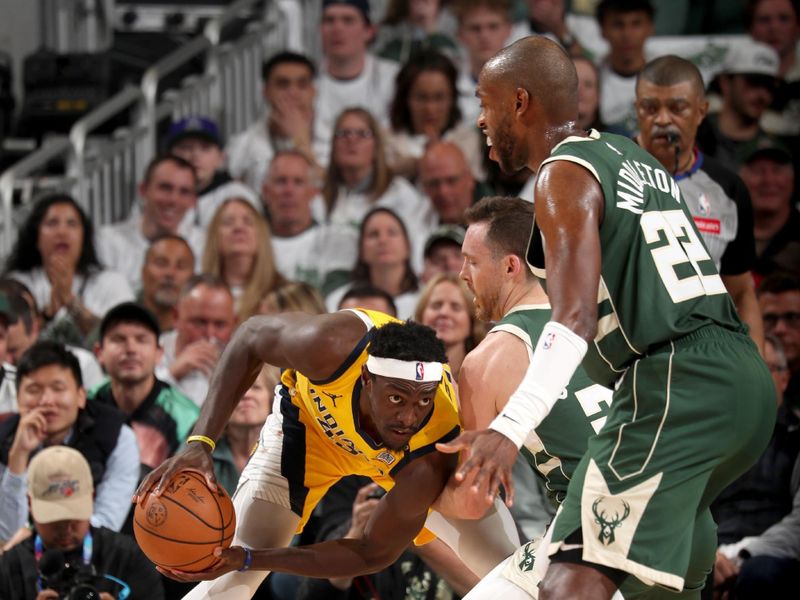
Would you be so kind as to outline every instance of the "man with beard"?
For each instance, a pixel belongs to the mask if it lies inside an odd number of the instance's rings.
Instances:
[[[142,269],[142,289],[139,300],[141,304],[156,316],[160,330],[165,332],[174,329],[174,310],[180,295],[180,290],[193,274],[195,262],[194,255],[190,246],[181,236],[170,234],[166,234],[153,239],[147,251]]]
[[[157,466],[176,451],[199,416],[199,410],[194,403],[168,384],[155,378],[155,367],[163,352],[159,344],[159,327],[154,316],[149,311],[134,303],[123,303],[111,309],[101,321],[99,341],[95,345],[95,353],[110,379],[87,393],[89,400],[115,407],[121,411],[136,435],[140,450],[140,461],[146,472]]]
[[[551,561],[538,592],[539,598],[608,599],[628,577],[676,591],[701,589],[715,558],[714,524],[706,518],[711,500],[756,460],[769,439],[775,419],[774,386],[768,370],[742,324],[674,182],[658,161],[626,137],[577,130],[577,76],[571,58],[555,43],[539,36],[520,40],[486,62],[476,90],[483,107],[479,122],[491,146],[490,155],[507,173],[527,166],[538,174],[535,189],[535,222],[525,259],[546,284],[553,315],[544,327],[520,385],[487,430],[464,433],[449,446],[470,451],[455,477],[494,497],[502,483],[513,503],[511,471],[520,447],[546,418],[581,362],[594,382],[616,389],[607,420],[573,473],[566,498],[550,529],[551,541],[538,553]]]
[[[432,329],[414,322],[400,322],[385,314],[364,310],[349,310],[323,315],[285,313],[251,318],[238,329],[214,371],[207,399],[186,448],[154,471],[142,483],[134,500],[142,503],[152,488],[157,497],[171,476],[184,467],[198,469],[212,485],[215,481],[211,455],[236,403],[253,382],[264,362],[284,368],[277,392],[281,406],[270,414],[253,455],[242,473],[234,499],[237,525],[232,548],[214,550],[221,561],[204,573],[163,572],[182,581],[213,580],[197,586],[187,598],[249,599],[271,570],[321,578],[342,578],[375,572],[393,563],[415,538],[419,544],[431,540],[427,527],[458,552],[468,568],[481,577],[515,549],[517,535],[513,522],[501,502],[481,521],[448,522],[429,510],[454,470],[455,458],[435,451],[434,443],[452,440],[460,431],[457,402],[443,345]],[[297,529],[301,530],[325,492],[345,475],[366,475],[386,490],[359,539],[338,539],[296,548],[286,548]]]
[[[696,66],[685,59],[670,55],[658,58],[645,65],[637,78],[635,103],[640,133],[634,139],[657,159],[676,180],[697,228],[743,321],[748,325],[750,335],[759,348],[763,348],[763,326],[750,271],[755,262],[755,249],[752,208],[748,190],[736,173],[698,149],[695,144],[697,129],[707,114],[708,104],[705,98],[702,76]]]
[[[724,72],[718,77],[722,96],[722,106],[720,112],[708,117],[710,127],[701,144],[705,152],[732,168],[740,164],[748,148],[757,146],[764,140],[770,140],[769,135],[760,127],[760,119],[772,103],[779,81],[779,60],[777,54],[770,46],[745,38],[734,45],[730,52]]]
[[[487,337],[464,359],[459,375],[458,384],[462,423],[466,430],[482,429],[488,426],[505,405],[510,395],[522,380],[535,344],[551,313],[546,294],[525,262],[525,252],[533,222],[533,204],[518,198],[484,198],[467,211],[464,217],[469,225],[461,250],[464,257],[461,276],[474,294],[477,318],[494,324]],[[580,366],[551,413],[527,439],[523,453],[535,473],[544,480],[550,499],[555,507],[565,498],[570,478],[587,447],[587,440],[603,427],[613,391],[591,381]],[[469,595],[468,599],[529,598],[526,581],[539,577],[539,570],[534,570],[533,555],[538,542],[532,541],[525,544],[484,579]],[[467,485],[449,485],[443,493],[437,508],[449,516],[468,519],[480,517],[487,506],[484,494],[474,494]]]

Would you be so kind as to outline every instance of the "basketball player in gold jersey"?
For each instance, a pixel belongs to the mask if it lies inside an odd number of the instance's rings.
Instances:
[[[412,322],[402,323],[380,312],[353,310],[318,316],[287,313],[253,318],[243,324],[223,354],[210,382],[209,394],[186,449],[157,468],[142,483],[134,499],[141,502],[154,484],[156,494],[177,470],[190,467],[203,471],[211,485],[214,481],[211,453],[236,403],[252,383],[264,362],[285,368],[275,408],[264,427],[257,448],[243,472],[234,499],[238,523],[233,548],[217,550],[221,560],[216,567],[199,575],[170,571],[165,574],[182,581],[209,580],[196,587],[186,598],[249,599],[270,570],[322,578],[349,577],[375,572],[391,564],[412,541],[429,542],[432,530],[454,549],[475,574],[482,577],[516,548],[519,539],[509,515],[500,501],[482,521],[453,521],[428,512],[455,468],[455,458],[435,451],[435,443],[453,440],[460,431],[456,398],[443,346],[430,328]],[[346,474],[367,475],[388,491],[370,518],[361,539],[340,539],[298,548],[285,548],[296,531],[301,529],[327,489]]]

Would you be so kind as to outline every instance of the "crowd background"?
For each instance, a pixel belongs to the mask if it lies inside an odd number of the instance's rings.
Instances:
[[[720,498],[714,510],[721,528],[717,568],[705,594],[749,599],[777,563],[792,565],[796,586],[800,555],[800,216],[795,175],[800,154],[800,6],[793,0],[710,2],[627,0],[324,0],[319,25],[322,59],[286,50],[270,56],[262,66],[264,114],[242,133],[225,140],[212,115],[193,115],[172,123],[138,187],[138,201],[124,221],[95,228],[78,201],[60,193],[39,198],[25,221],[0,279],[0,536],[7,550],[29,535],[27,464],[45,445],[68,444],[86,454],[96,493],[91,525],[130,534],[130,497],[142,475],[176,451],[189,433],[207,393],[209,376],[237,326],[253,315],[298,310],[312,314],[360,305],[431,325],[445,344],[454,374],[489,325],[476,320],[470,292],[459,279],[464,210],[486,195],[518,196],[533,202],[533,173],[502,174],[488,159],[488,148],[476,122],[481,109],[473,92],[483,63],[504,46],[526,35],[547,35],[573,56],[579,77],[579,126],[619,133],[673,151],[675,179],[688,181],[707,156],[718,163],[737,192],[718,197],[714,181],[701,186],[695,217],[709,250],[721,243],[717,264],[732,277],[729,289],[746,323],[765,337],[764,356],[775,378],[781,407],[772,443],[759,463]],[[273,574],[258,593],[265,598],[452,598],[468,591],[463,581],[446,581],[411,548],[389,572],[350,581],[310,582]],[[277,368],[267,365],[235,411],[214,456],[220,482],[231,492],[272,405]],[[677,52],[699,67],[709,105],[685,137],[687,107],[673,99],[653,108],[641,96],[636,77],[649,62]],[[364,482],[346,482],[320,508],[317,523],[297,538],[297,544],[342,534],[356,537],[375,501],[359,490]],[[541,532],[553,511],[540,484],[521,467],[516,517],[529,538]],[[702,39],[729,33],[744,34],[722,61],[714,61]],[[166,597],[177,597],[181,587],[164,579]],[[648,81],[669,89],[675,82],[649,74]],[[62,382],[51,373],[53,364],[72,373]]]

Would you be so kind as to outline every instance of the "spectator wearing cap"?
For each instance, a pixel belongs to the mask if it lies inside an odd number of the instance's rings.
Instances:
[[[17,395],[19,412],[0,424],[0,540],[7,540],[28,522],[29,514],[26,496],[28,489],[28,463],[39,451],[49,446],[65,445],[78,450],[90,464],[96,495],[91,521],[94,526],[104,526],[117,531],[121,528],[129,512],[131,498],[139,477],[139,451],[134,433],[124,422],[124,416],[114,408],[87,401],[78,361],[62,344],[50,341],[39,341],[25,353],[17,366]]]
[[[747,189],[735,171],[701,152],[695,145],[698,128],[708,110],[701,73],[690,61],[668,54],[649,62],[639,73],[636,89],[636,104],[639,129],[636,141],[656,158],[673,175],[711,258],[715,264],[742,320],[748,325],[751,337],[760,348],[763,344],[763,327],[751,273],[755,260],[751,202]]]
[[[226,149],[229,171],[233,177],[242,181],[253,190],[260,190],[269,165],[276,152],[283,150],[298,150],[312,163],[315,177],[321,179],[323,170],[327,167],[330,148],[328,135],[321,132],[315,109],[316,88],[315,84],[316,68],[313,62],[304,55],[289,51],[275,53],[262,67],[262,94],[265,104],[265,114],[243,132],[231,138]]]
[[[33,530],[29,536],[0,557],[0,598],[35,598],[39,600],[60,598],[47,575],[59,576],[65,564],[94,574],[90,582],[99,593],[100,600],[109,600],[126,597],[130,600],[164,600],[164,592],[159,575],[131,537],[92,524],[94,486],[90,466],[82,454],[71,448],[58,446],[44,449],[31,462],[29,470],[30,489],[28,494]]]
[[[706,153],[732,168],[737,168],[749,146],[770,137],[761,127],[759,122],[766,109],[771,105],[778,82],[778,55],[771,47],[746,38],[733,46],[726,60],[726,66],[718,78],[722,97],[722,105],[719,113],[709,115],[707,133],[701,141],[701,146]]]
[[[8,294],[0,292],[0,360],[3,360],[0,364],[0,414],[17,412],[16,386],[16,370],[13,365],[6,362],[8,334],[10,328],[18,322],[17,312],[12,310],[11,300]]]
[[[771,135],[796,136],[800,135],[800,60],[798,56],[798,41],[800,37],[800,6],[796,0],[748,0],[745,5],[745,21],[747,31],[754,40],[769,45],[777,52],[779,59],[778,73],[783,80],[783,84],[776,93],[773,103],[761,118],[761,125]]]
[[[243,183],[233,180],[226,168],[222,137],[217,123],[207,117],[194,115],[185,117],[172,123],[168,131],[166,144],[167,152],[184,159],[194,167],[197,179],[197,199],[195,207],[189,210],[184,217],[185,226],[196,225],[205,230],[219,207],[227,198],[238,197],[247,200],[258,210],[261,205],[255,191]]]
[[[427,284],[435,275],[444,274],[457,277],[463,264],[463,257],[461,253],[461,247],[464,241],[465,231],[461,225],[445,224],[433,231],[426,241],[424,249],[424,267],[421,281]]]
[[[318,101],[316,110],[322,135],[330,142],[333,136],[335,122],[342,111],[348,107],[359,106],[371,111],[382,127],[388,126],[388,111],[394,92],[395,78],[399,69],[397,63],[373,56],[367,50],[375,34],[375,28],[370,19],[369,0],[323,0],[320,31],[324,58],[317,82]]]
[[[29,290],[20,282],[10,279],[0,280],[0,289],[7,297],[16,320],[8,324],[7,331],[4,369],[13,369],[6,372],[13,387],[14,381],[15,366],[21,357],[39,338],[41,331],[41,319],[33,297]],[[103,371],[91,352],[82,347],[66,344],[65,346],[79,361],[84,384],[87,388],[100,383],[104,378]],[[3,381],[0,385],[0,398],[3,394],[4,376]]]
[[[313,181],[313,165],[304,154],[296,150],[285,150],[277,153],[270,164],[262,189],[262,196],[271,227],[273,253],[278,270],[288,280],[303,281],[317,288],[324,293],[330,291],[343,282],[356,259],[357,245],[357,234],[353,228],[334,223],[319,223],[312,217],[312,201],[318,197],[318,190]]]
[[[195,259],[192,249],[183,237],[171,234],[163,234],[152,241],[146,252],[142,272],[142,288],[138,298],[139,302],[156,316],[161,332],[173,330],[174,310],[182,287],[194,273]]]
[[[140,450],[140,463],[148,470],[156,467],[173,454],[185,439],[200,414],[198,407],[180,392],[155,376],[155,368],[163,353],[159,342],[160,328],[154,315],[136,303],[123,303],[111,309],[101,323],[99,340],[95,346],[95,353],[108,374],[110,380],[88,391],[89,400],[117,408],[122,412],[136,435]]]
[[[142,266],[151,241],[165,234],[178,235],[184,238],[192,249],[197,266],[205,244],[205,233],[203,229],[184,219],[189,211],[195,207],[197,196],[197,180],[194,167],[184,159],[173,155],[163,155],[153,159],[146,169],[143,181],[139,184],[140,209],[133,210],[129,218],[122,222],[101,227],[97,237],[97,250],[102,263],[124,275],[134,290],[138,292],[141,288]]]
[[[800,213],[792,201],[795,181],[795,174],[791,156],[786,148],[777,143],[767,143],[759,147],[755,147],[746,157],[739,170],[741,176],[749,190],[753,205],[755,245],[757,258],[753,269],[760,278],[779,270],[792,272],[796,275],[800,275]]]

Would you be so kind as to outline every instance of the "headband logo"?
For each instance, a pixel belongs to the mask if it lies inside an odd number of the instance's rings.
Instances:
[[[416,365],[416,380],[421,382],[424,378],[424,364],[421,362],[417,362]]]

